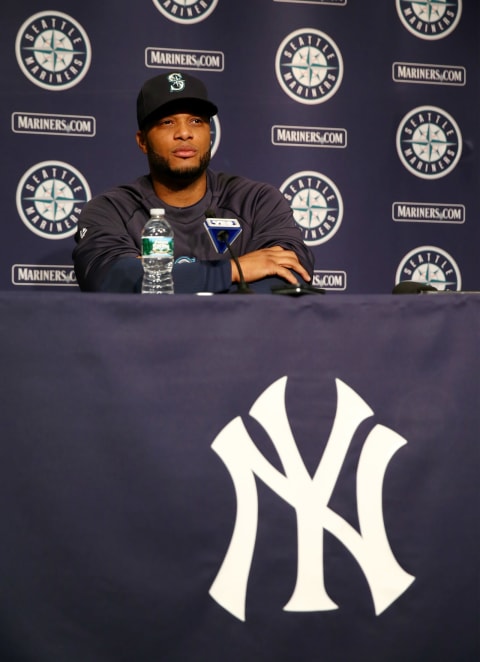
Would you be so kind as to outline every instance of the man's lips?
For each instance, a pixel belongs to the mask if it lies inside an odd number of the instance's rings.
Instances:
[[[173,153],[176,157],[181,158],[191,158],[191,157],[196,155],[198,151],[194,148],[192,147],[188,147],[184,146],[186,147],[180,147],[173,150]]]

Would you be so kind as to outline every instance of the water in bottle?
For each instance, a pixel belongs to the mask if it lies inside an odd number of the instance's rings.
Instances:
[[[149,219],[142,232],[142,259],[144,271],[142,286],[142,293],[155,294],[174,294],[172,272],[174,257],[174,240],[172,227],[166,218],[164,209],[151,209]]]

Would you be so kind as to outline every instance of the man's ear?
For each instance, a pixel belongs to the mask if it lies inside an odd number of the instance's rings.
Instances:
[[[142,130],[138,130],[136,134],[136,140],[139,147],[141,151],[145,154],[147,153],[146,140],[146,136],[145,131]]]

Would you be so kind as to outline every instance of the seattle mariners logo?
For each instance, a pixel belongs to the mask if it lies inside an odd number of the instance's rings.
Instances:
[[[330,240],[340,227],[343,216],[343,202],[340,192],[334,183],[324,175],[313,171],[302,171],[290,177],[281,185],[280,190],[291,206],[295,221],[303,233],[305,243],[311,246],[318,245]]]
[[[318,104],[324,102],[336,93],[341,83],[343,76],[343,61],[340,51],[334,41],[327,35],[313,28],[298,29],[290,34],[282,41],[277,51],[275,65],[277,78],[279,83],[286,94],[296,101],[305,104]]]
[[[22,177],[17,187],[16,197],[17,209],[21,219],[31,232],[47,239],[63,239],[71,236],[76,232],[79,215],[85,202],[90,199],[91,195],[88,184],[82,174],[70,165],[59,161],[46,161],[37,164],[30,168]]]
[[[81,25],[68,15],[54,11],[43,11],[32,16],[21,26],[16,39],[16,55],[18,63],[26,77],[39,87],[50,90],[63,90],[73,87],[83,79],[89,68],[91,60],[91,46],[87,35]]]
[[[202,21],[208,17],[214,10],[219,0],[153,0],[154,5],[165,17],[177,23],[192,24]]]
[[[402,281],[409,280],[432,286],[441,291],[450,290],[456,291],[461,290],[461,275],[458,266],[450,255],[445,251],[439,248],[432,246],[421,246],[410,251],[403,259],[397,269],[395,282],[397,284]]]
[[[219,120],[217,115],[212,117],[210,121],[211,139],[211,157],[214,156],[219,146],[221,137],[221,129]]]
[[[170,92],[178,92],[182,91],[185,87],[185,80],[181,73],[171,73],[167,78],[170,83]]]
[[[396,0],[397,12],[405,28],[415,36],[425,40],[437,40],[445,37],[455,30],[462,13],[462,0]]]
[[[398,128],[396,139],[397,152],[405,168],[418,177],[425,179],[437,179],[445,176],[453,170],[460,159],[462,148],[462,135],[456,122],[445,110],[432,106],[422,106],[412,110],[403,118]]]

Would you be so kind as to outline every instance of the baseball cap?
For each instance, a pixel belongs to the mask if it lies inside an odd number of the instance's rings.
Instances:
[[[218,111],[217,106],[209,100],[207,89],[203,82],[195,77],[182,72],[172,72],[156,76],[147,80],[142,87],[137,99],[137,118],[139,129],[143,128],[148,121],[174,111],[176,106],[180,103],[191,102],[192,107],[209,117],[215,115]]]

